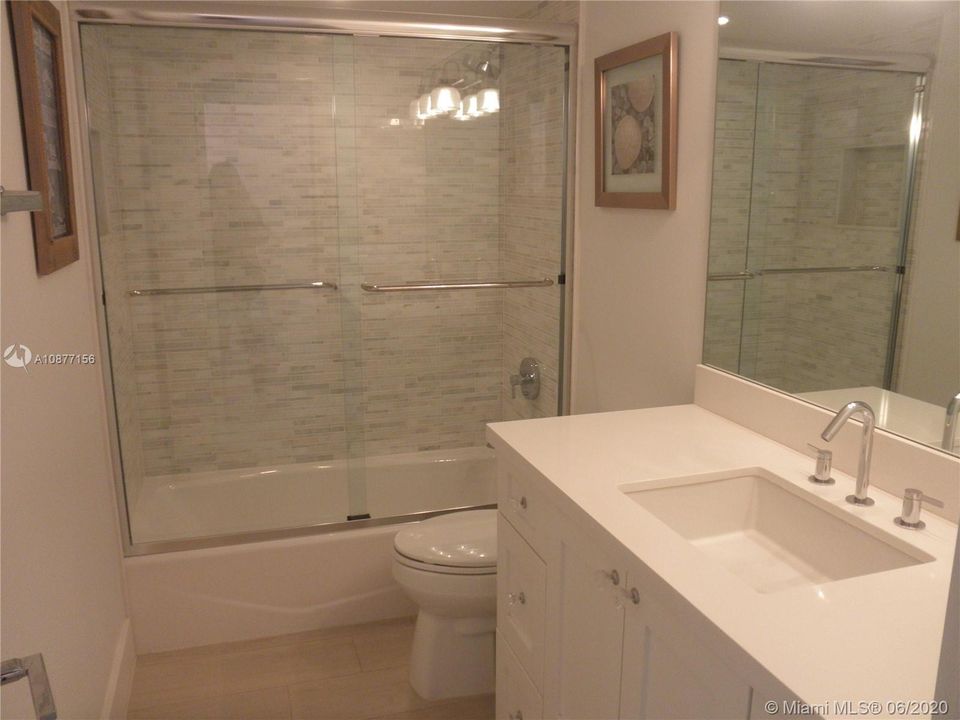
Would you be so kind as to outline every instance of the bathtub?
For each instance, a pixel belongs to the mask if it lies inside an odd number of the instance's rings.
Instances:
[[[132,538],[135,543],[157,542],[346,522],[358,495],[366,495],[366,512],[373,518],[395,517],[434,510],[495,503],[494,452],[484,446],[373,457],[351,463],[345,460],[326,463],[311,463],[146,477],[131,515]]]
[[[496,480],[494,453],[486,447],[369,457],[364,465],[367,509],[372,519],[347,522],[350,473],[346,463],[315,463],[148,478],[131,516],[136,543],[225,535],[274,531],[280,528],[301,528],[302,535],[253,541],[127,557],[124,561],[129,606],[137,652],[141,654],[414,615],[417,609],[392,578],[392,542],[400,523],[422,519],[417,513],[494,504]]]

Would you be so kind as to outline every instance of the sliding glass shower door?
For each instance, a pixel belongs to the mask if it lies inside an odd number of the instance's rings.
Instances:
[[[563,222],[566,50],[558,47],[421,39],[109,25],[81,25],[82,54],[112,377],[131,543],[149,543],[384,518],[494,502],[492,460],[484,445],[485,422],[558,413],[560,381]],[[424,105],[435,87],[462,101],[449,111]],[[535,359],[540,393],[533,395],[519,366],[525,357]]]

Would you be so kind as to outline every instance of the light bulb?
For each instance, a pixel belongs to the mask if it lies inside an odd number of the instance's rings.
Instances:
[[[487,88],[480,91],[479,95],[479,110],[486,114],[499,112],[500,107],[498,90],[494,88]]]
[[[479,108],[478,95],[470,95],[465,99],[466,107],[466,114],[471,117],[477,117],[483,114],[482,113]]]
[[[457,112],[453,116],[454,119],[461,121],[465,121],[471,119],[469,114],[467,114],[466,107],[466,100],[461,100],[458,106]]]
[[[429,94],[422,94],[418,100],[418,116],[422,119],[426,119],[433,116],[431,99]]]
[[[730,21],[730,17],[723,15],[722,15],[717,18],[718,25],[723,26],[727,25]]]
[[[452,112],[457,109],[460,99],[460,94],[457,89],[447,85],[442,85],[433,89],[431,93],[431,104],[435,113],[439,114]]]

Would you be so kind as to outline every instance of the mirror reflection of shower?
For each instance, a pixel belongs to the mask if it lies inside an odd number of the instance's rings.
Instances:
[[[714,171],[703,361],[835,410],[852,399],[866,400],[876,409],[879,426],[940,449],[959,452],[957,440],[950,441],[951,404],[960,376],[960,245],[955,242],[958,152],[955,120],[958,80],[956,58],[958,14],[956,3],[875,2],[856,0],[846,3],[756,3],[731,0],[721,3],[720,56],[718,65]]]

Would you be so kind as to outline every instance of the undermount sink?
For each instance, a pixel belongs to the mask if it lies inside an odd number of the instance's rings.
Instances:
[[[655,516],[709,557],[743,580],[759,593],[771,593],[806,585],[812,585],[891,570],[930,561],[932,557],[762,468],[738,470],[624,485],[619,488],[632,500]]]

